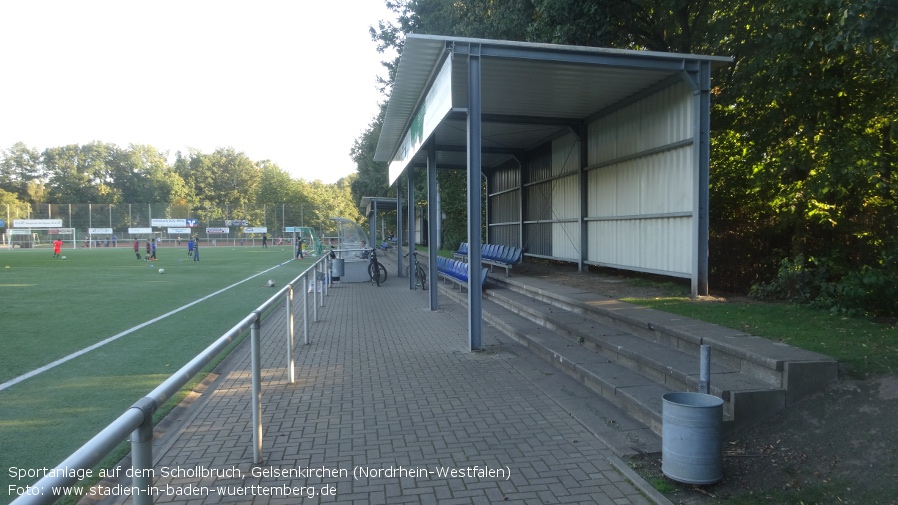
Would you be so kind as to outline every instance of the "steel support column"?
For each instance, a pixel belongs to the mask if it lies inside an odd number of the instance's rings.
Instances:
[[[371,212],[368,217],[369,219],[369,247],[373,248],[376,247],[376,239],[377,209],[377,199],[373,199],[371,206]]]
[[[407,213],[408,224],[409,260],[409,265],[411,265],[413,260],[413,256],[415,252],[415,218],[414,203],[415,199],[414,192],[414,166],[409,166],[407,170],[408,176],[407,201],[408,208]],[[415,289],[415,277],[410,266],[408,279],[409,281],[409,289]]]
[[[710,119],[710,95],[711,67],[710,62],[701,62],[693,77],[697,86],[694,90],[694,102],[695,126],[693,146],[696,166],[695,173],[695,182],[693,244],[694,254],[691,281],[691,291],[693,296],[704,296],[708,294],[708,270],[709,211]]]
[[[469,346],[472,351],[482,349],[482,285],[480,274],[482,267],[481,249],[482,245],[482,170],[481,77],[480,45],[471,45],[471,52],[468,56],[468,90],[467,147],[468,225],[467,235],[469,247],[468,258],[468,306]]]
[[[404,274],[403,269],[403,235],[402,228],[403,213],[401,204],[402,204],[400,185],[398,182],[396,188],[396,200],[397,218],[396,222],[397,254],[397,278],[401,278]]]
[[[431,289],[429,290],[430,300],[430,310],[435,311],[439,309],[438,294],[438,289],[433,288],[434,273],[437,273],[437,262],[439,238],[438,233],[440,227],[438,225],[439,215],[436,174],[436,152],[434,139],[430,139],[427,144],[427,169],[428,191],[428,270],[431,274]],[[415,277],[410,269],[410,278]]]
[[[585,169],[588,164],[588,127],[585,122],[581,122],[578,132],[578,137],[580,157],[579,170],[579,182],[580,186],[579,196],[580,200],[579,219],[579,242],[578,271],[582,272],[588,270],[588,266],[584,263],[588,261],[589,247],[589,242],[588,223],[586,218],[589,214],[589,189],[588,185],[589,175]]]

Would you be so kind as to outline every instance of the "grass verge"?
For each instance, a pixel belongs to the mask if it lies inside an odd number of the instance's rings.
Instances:
[[[747,301],[741,302],[694,300],[684,297],[668,297],[649,299],[624,299],[628,302],[712,323],[783,342],[796,347],[821,353],[839,360],[849,377],[861,379],[885,375],[898,375],[898,330],[895,326],[877,323],[864,319],[839,316],[795,304],[778,304]]]

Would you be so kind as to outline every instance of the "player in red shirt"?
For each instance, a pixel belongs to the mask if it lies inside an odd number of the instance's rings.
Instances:
[[[61,253],[62,244],[61,240],[57,238],[53,243],[54,253],[54,258],[59,258]]]

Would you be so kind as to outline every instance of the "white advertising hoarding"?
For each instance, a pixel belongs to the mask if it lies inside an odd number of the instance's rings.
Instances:
[[[63,223],[62,219],[13,219],[13,228],[58,228],[62,227]]]
[[[152,228],[140,228],[134,227],[136,228],[128,228],[128,233],[131,234],[152,234],[153,232]]]
[[[187,225],[187,220],[182,218],[183,219],[151,219],[151,226],[164,228],[171,227],[183,227]]]

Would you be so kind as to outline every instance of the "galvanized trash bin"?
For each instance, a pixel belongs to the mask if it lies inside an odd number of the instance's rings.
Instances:
[[[690,392],[676,392],[662,395],[662,471],[665,476],[683,483],[703,485],[716,483],[722,479],[722,399],[712,395]]]
[[[345,267],[343,258],[335,258],[331,260],[331,275],[334,281],[339,281],[339,278],[343,276]]]

